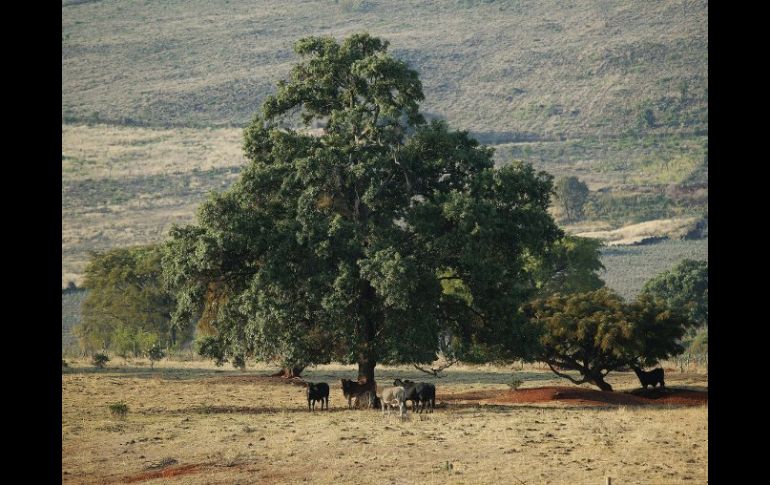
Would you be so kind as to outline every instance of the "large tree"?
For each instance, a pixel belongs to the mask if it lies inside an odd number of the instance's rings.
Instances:
[[[612,391],[612,387],[604,380],[608,373],[630,364],[652,365],[661,360],[681,353],[684,349],[680,343],[682,337],[693,322],[681,313],[670,309],[660,300],[644,294],[635,301],[627,305],[619,295],[606,288],[595,291],[565,295],[556,294],[532,302],[524,307],[524,311],[539,334],[539,346],[535,358],[548,364],[554,373],[576,384],[591,383],[605,391]],[[559,371],[566,369],[578,371],[582,377],[576,378]]]
[[[442,353],[454,359],[488,359],[516,355],[527,343],[515,309],[534,292],[525,265],[527,258],[540,255],[562,234],[546,211],[552,190],[552,177],[519,162],[495,170],[491,149],[479,145],[467,132],[450,130],[443,122],[426,123],[417,106],[424,96],[417,72],[387,53],[388,42],[359,33],[339,43],[332,38],[305,37],[294,46],[301,59],[246,129],[244,147],[248,162],[237,182],[225,193],[215,194],[199,208],[197,224],[172,229],[164,258],[165,275],[180,300],[174,321],[192,321],[206,309],[213,311],[211,336],[205,347],[218,359],[279,361],[285,367],[338,361],[358,364],[359,380],[373,380],[376,363],[431,363]]]

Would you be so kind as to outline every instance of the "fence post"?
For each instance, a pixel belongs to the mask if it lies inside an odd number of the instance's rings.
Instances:
[[[605,485],[612,485],[611,483],[611,479],[610,477],[606,477],[606,481]]]

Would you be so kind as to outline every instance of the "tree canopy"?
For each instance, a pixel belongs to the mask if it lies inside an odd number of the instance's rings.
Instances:
[[[584,207],[589,195],[589,190],[587,185],[574,176],[561,177],[555,184],[555,193],[560,207],[568,222],[576,221],[582,218],[584,214]]]
[[[555,293],[569,293],[593,291],[603,287],[604,282],[597,273],[605,269],[602,263],[600,250],[603,244],[600,240],[596,239],[565,235],[546,250],[545,254],[540,257],[531,258],[531,265],[529,269],[532,275],[538,296],[545,296]]]
[[[227,192],[214,194],[199,208],[196,224],[173,228],[164,250],[164,273],[179,302],[173,321],[190,322],[202,315],[211,328],[204,349],[220,360],[242,362],[249,357],[295,367],[336,361],[359,364],[359,379],[373,379],[376,363],[432,363],[440,352],[452,358],[471,360],[517,355],[528,342],[516,310],[534,291],[527,268],[528,258],[541,256],[562,234],[546,210],[552,190],[552,177],[518,162],[496,170],[491,149],[481,146],[464,131],[451,131],[445,122],[426,122],[418,107],[424,96],[417,72],[387,53],[388,42],[358,33],[339,43],[330,37],[308,37],[297,42],[294,49],[301,59],[244,131],[244,148],[248,162],[239,179]]]
[[[153,344],[172,345],[192,335],[177,332],[171,324],[171,316],[175,303],[172,295],[166,291],[161,282],[161,253],[155,245],[142,247],[122,248],[93,254],[85,270],[84,286],[88,291],[82,306],[82,321],[75,329],[82,347],[86,351],[104,350],[111,349],[122,355],[143,355]]]
[[[669,307],[685,312],[694,321],[701,325],[708,325],[708,262],[685,259],[671,269],[663,272],[646,282],[642,289],[643,293],[663,299]]]
[[[626,304],[621,297],[607,288],[594,291],[567,295],[555,294],[545,298],[536,300],[524,307],[524,312],[536,328],[540,345],[536,353],[536,360],[546,362],[556,374],[577,384],[589,382],[609,392],[613,389],[604,379],[609,372],[631,364],[644,365],[653,365],[659,360],[680,354],[684,349],[679,341],[693,322],[684,315],[669,308],[661,300],[642,294],[636,301]],[[577,370],[582,377],[577,379],[558,371],[563,369]]]

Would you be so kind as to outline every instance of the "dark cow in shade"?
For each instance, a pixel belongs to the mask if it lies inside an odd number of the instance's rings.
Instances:
[[[405,401],[412,401],[413,407],[413,412],[417,412],[418,404],[420,407],[420,413],[427,408],[431,413],[435,408],[435,388],[434,384],[421,382],[417,383],[409,380],[394,379],[394,385],[404,387],[405,391]]]
[[[640,368],[632,365],[632,368],[636,374],[642,386],[646,389],[649,384],[654,388],[659,382],[661,388],[665,387],[664,378],[664,371],[662,368],[658,368],[651,371],[644,371]]]
[[[368,402],[370,407],[376,403],[376,385],[375,381],[362,383],[346,379],[341,379],[342,388],[344,397],[348,400],[349,408],[352,408],[352,402],[354,398],[358,402]]]
[[[321,402],[321,410],[324,410],[324,401],[326,404],[326,408],[328,411],[329,386],[325,383],[316,383],[306,382],[307,392],[308,410],[311,411],[311,401],[312,403],[312,410],[314,410],[316,400]]]

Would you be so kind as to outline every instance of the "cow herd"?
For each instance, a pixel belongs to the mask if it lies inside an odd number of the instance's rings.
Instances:
[[[406,414],[406,402],[411,400],[413,412],[432,412],[435,408],[435,385],[430,383],[416,382],[408,380],[395,379],[393,386],[387,387],[380,390],[380,397],[377,396],[376,382],[362,383],[346,379],[341,379],[341,385],[344,396],[347,400],[349,409],[354,406],[381,407],[383,414],[390,414],[391,408],[398,408],[400,418]],[[324,403],[328,411],[329,387],[327,383],[315,383],[307,382],[306,386],[308,406],[308,411],[314,411],[316,401],[321,401],[321,410],[324,410]]]

